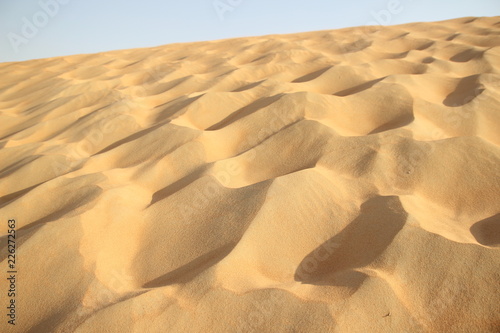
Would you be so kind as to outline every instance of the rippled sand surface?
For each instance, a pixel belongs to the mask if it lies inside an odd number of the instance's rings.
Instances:
[[[17,326],[8,327],[3,313],[0,331],[39,332],[495,332],[499,331],[500,203],[500,16],[383,27],[370,27],[182,44],[0,64],[0,223],[2,271],[7,265],[7,218],[17,220]]]

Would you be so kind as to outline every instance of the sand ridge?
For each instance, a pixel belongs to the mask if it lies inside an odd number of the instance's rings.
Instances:
[[[493,332],[500,327],[498,281],[500,234],[500,17],[482,17],[384,27],[368,27],[182,44],[0,64],[0,208],[2,219],[16,218],[18,229],[18,332],[433,332],[442,331]],[[0,257],[5,267],[7,225],[0,224]]]

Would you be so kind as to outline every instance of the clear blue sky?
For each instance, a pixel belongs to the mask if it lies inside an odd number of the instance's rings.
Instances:
[[[500,0],[338,0],[148,0],[137,1],[125,0],[0,0],[0,62],[24,60],[64,55],[100,52],[110,50],[154,46],[178,42],[210,40],[235,37],[332,29],[370,24],[391,25],[419,21],[433,21],[466,16],[500,16]]]

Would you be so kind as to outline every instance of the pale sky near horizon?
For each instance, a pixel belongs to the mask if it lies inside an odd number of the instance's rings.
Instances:
[[[327,0],[193,0],[189,1],[149,0],[138,1],[126,0],[0,0],[0,62],[19,61],[39,58],[163,45],[172,43],[211,40],[238,37],[334,29],[371,24],[390,25],[421,21],[435,21],[467,16],[500,16],[500,0],[441,0],[353,0],[349,1]]]

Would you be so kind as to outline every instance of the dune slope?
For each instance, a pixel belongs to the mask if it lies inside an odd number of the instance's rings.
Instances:
[[[0,64],[0,256],[2,273],[7,271],[7,219],[17,220],[17,326],[7,325],[3,312],[0,331],[41,332],[497,332],[500,326],[498,285],[500,274],[500,16],[383,27],[370,27],[182,44]]]

